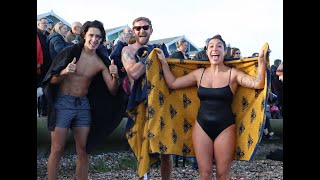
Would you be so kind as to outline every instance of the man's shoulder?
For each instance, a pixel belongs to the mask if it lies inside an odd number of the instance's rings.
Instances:
[[[133,48],[130,44],[129,46],[124,46],[122,49],[122,53],[124,53],[135,54],[136,50],[137,49]]]
[[[122,52],[123,50],[127,50],[126,51],[130,49],[130,47],[129,46],[125,46],[122,48]]]

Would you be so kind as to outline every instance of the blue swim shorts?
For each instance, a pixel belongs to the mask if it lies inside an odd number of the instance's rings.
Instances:
[[[79,127],[90,127],[91,123],[91,110],[88,98],[86,96],[80,97],[58,94],[56,98],[55,104],[56,116],[56,127],[62,128]]]

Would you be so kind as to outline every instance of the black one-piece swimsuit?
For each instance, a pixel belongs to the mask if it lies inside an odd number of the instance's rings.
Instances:
[[[229,82],[227,86],[219,88],[210,88],[202,87],[201,84],[202,77],[205,70],[204,68],[200,81],[197,93],[200,100],[200,106],[197,118],[197,121],[209,137],[214,141],[217,136],[225,129],[235,123],[235,119],[232,112],[231,105],[233,97],[233,94],[229,86],[230,82],[231,72],[230,68],[230,73]]]

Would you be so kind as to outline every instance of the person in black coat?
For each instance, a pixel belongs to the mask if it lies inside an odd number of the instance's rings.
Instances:
[[[210,39],[209,37],[208,39],[206,39],[204,48],[203,49],[203,50],[198,52],[192,59],[193,60],[198,60],[209,61],[209,59],[206,53],[208,42]]]
[[[48,160],[48,179],[57,179],[59,167],[59,163],[65,144],[69,127],[72,128],[74,136],[78,158],[76,172],[76,179],[87,179],[88,175],[88,164],[89,158],[88,154],[106,137],[106,133],[110,133],[117,127],[125,112],[125,105],[121,100],[121,88],[119,88],[119,79],[117,67],[114,63],[107,58],[97,49],[105,37],[105,31],[102,22],[96,21],[87,21],[83,26],[83,30],[80,36],[80,43],[64,48],[58,53],[51,66],[42,83],[43,88],[47,98],[49,107],[48,112],[48,128],[51,132],[51,151]]]
[[[178,51],[173,52],[170,56],[170,58],[183,59],[190,59],[188,52],[187,54],[188,43],[185,39],[181,39],[176,42],[177,50]]]

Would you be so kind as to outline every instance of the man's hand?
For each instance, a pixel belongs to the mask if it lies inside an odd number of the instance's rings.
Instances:
[[[73,61],[68,64],[66,68],[62,71],[61,72],[60,76],[61,75],[72,73],[75,73],[76,71],[76,57],[74,57]]]
[[[113,78],[119,79],[117,66],[114,64],[114,60],[111,60],[111,65],[109,67],[110,74],[114,77]]]

